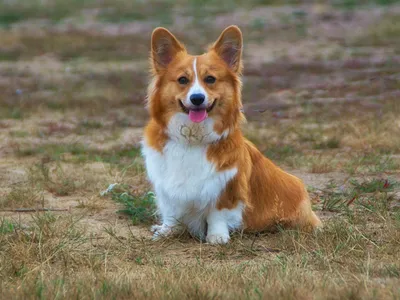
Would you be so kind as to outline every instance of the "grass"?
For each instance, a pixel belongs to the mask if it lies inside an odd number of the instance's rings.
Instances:
[[[129,215],[134,225],[143,224],[152,224],[155,220],[156,209],[155,202],[155,196],[153,192],[148,192],[141,196],[136,196],[132,195],[127,186],[121,185],[117,185],[110,191],[112,194],[112,199],[119,203],[124,207],[117,212],[122,213]]]
[[[30,1],[14,0],[0,3],[0,198],[0,293],[4,299],[143,299],[396,299],[400,297],[399,285],[400,263],[398,258],[400,234],[399,183],[400,159],[398,82],[398,18],[394,1],[334,1],[332,5],[310,6],[299,1],[230,0],[226,1],[100,1]],[[156,26],[167,26],[187,43],[190,50],[199,54],[205,45],[217,37],[224,26],[233,20],[244,32],[245,58],[243,99],[248,123],[243,125],[246,136],[268,157],[280,166],[298,175],[309,187],[314,209],[324,222],[323,230],[315,233],[306,233],[295,230],[280,230],[255,234],[236,232],[227,246],[211,246],[194,239],[187,233],[153,243],[148,226],[156,222],[155,196],[147,180],[139,147],[143,126],[148,116],[144,105],[148,80],[148,55],[151,29]],[[69,209],[65,211],[24,213],[3,210],[43,207]],[[99,195],[103,188],[113,182],[118,183],[107,197]]]
[[[379,214],[379,216],[386,215],[390,209],[390,203],[394,201],[393,197],[391,193],[397,189],[399,185],[399,183],[390,179],[386,179],[374,178],[361,181],[353,178],[349,178],[347,186],[346,184],[339,186],[333,183],[329,184],[324,190],[324,194],[322,198],[322,210],[337,212],[349,212],[350,207],[355,207],[355,210],[365,212],[363,213]]]
[[[76,177],[72,174],[66,173],[62,166],[58,163],[51,171],[49,165],[45,163],[41,163],[33,166],[28,170],[29,178],[32,184],[37,186],[42,189],[44,189],[57,196],[66,196],[70,195],[77,189],[79,184],[76,180]]]
[[[81,32],[69,32],[57,34],[48,31],[44,35],[36,36],[22,34],[12,43],[11,47],[1,50],[1,56],[5,60],[12,58],[15,60],[27,60],[45,53],[51,53],[63,61],[69,61],[79,59],[88,59],[96,61],[126,61],[134,59],[132,53],[141,53],[145,58],[147,51],[145,40],[141,41],[141,37],[123,36],[106,36]],[[9,38],[6,35],[10,33],[5,33],[0,40],[6,43]]]
[[[38,0],[34,0],[27,2],[18,0],[16,1],[5,1],[0,4],[0,24],[4,26],[8,26],[14,23],[27,20],[32,18],[36,19],[43,18],[50,18],[54,22],[66,17],[78,10],[83,8],[84,6],[82,2],[77,0],[70,1],[68,4],[60,0],[50,1],[46,3]]]
[[[25,131],[12,131],[8,134],[10,134],[10,136],[14,137],[23,138],[29,136],[29,133]]]
[[[335,162],[333,162],[331,158],[321,158],[317,157],[316,159],[312,161],[310,166],[309,168],[309,172],[318,174],[327,173],[331,172],[335,170]]]
[[[67,64],[61,64],[54,71],[52,64],[59,64],[58,60],[43,63],[43,65],[49,64],[50,70],[44,69],[42,75],[37,78],[34,72],[13,70],[0,66],[5,73],[9,72],[7,78],[14,78],[11,85],[0,81],[0,86],[5,91],[0,97],[0,102],[3,107],[0,113],[0,119],[27,119],[34,114],[44,110],[48,111],[53,114],[60,113],[70,113],[76,115],[81,115],[82,122],[78,125],[78,129],[99,129],[99,123],[105,119],[114,123],[118,127],[130,126],[134,124],[135,119],[139,121],[143,118],[143,111],[144,87],[147,76],[144,70],[136,72],[132,70],[133,66],[128,70],[122,70],[122,65],[116,67],[116,71],[107,71],[105,75],[103,71],[107,65],[95,70],[89,68],[84,71],[78,68],[70,73],[65,72],[65,68],[76,68]],[[25,70],[36,69],[35,62],[31,67],[25,66]],[[61,76],[61,80],[53,76],[54,72]],[[127,119],[133,115],[134,119]],[[141,93],[137,91],[143,89]]]
[[[311,235],[295,231],[284,231],[256,238],[236,235],[229,246],[219,248],[201,245],[185,240],[180,241],[185,245],[184,249],[159,244],[152,244],[132,236],[124,239],[113,234],[108,234],[109,238],[96,240],[96,248],[84,251],[90,242],[86,232],[79,228],[78,221],[67,217],[46,214],[34,217],[33,225],[24,232],[18,227],[3,233],[0,237],[3,246],[0,250],[0,260],[15,255],[14,265],[1,269],[0,276],[9,276],[21,286],[14,296],[26,297],[30,291],[35,291],[35,297],[53,297],[57,295],[67,298],[83,295],[101,298],[159,298],[165,296],[172,299],[186,297],[227,297],[235,299],[264,297],[278,299],[307,298],[311,292],[316,299],[325,299],[327,293],[332,295],[331,299],[340,299],[352,297],[367,299],[375,297],[396,297],[398,291],[394,279],[398,278],[398,261],[393,259],[385,266],[376,260],[396,249],[398,232],[393,222],[389,221],[376,228],[374,235],[367,234],[349,221],[339,218],[327,222],[323,232]],[[52,271],[56,265],[65,267],[63,274]],[[7,281],[2,282],[3,295],[8,296]],[[188,250],[193,254],[182,262],[182,255]],[[378,280],[382,276],[388,280],[383,286]],[[303,278],[301,288],[297,286],[299,277]],[[51,280],[47,275],[50,271],[53,275]],[[272,253],[267,249],[276,249]]]
[[[281,145],[283,146],[277,145],[278,146],[273,145],[273,146],[268,148],[268,149],[265,153],[266,156],[271,159],[274,160],[282,161],[299,151],[295,149],[292,146],[288,145]]]
[[[399,164],[397,160],[393,159],[390,155],[381,154],[381,153],[368,152],[366,153],[356,153],[350,157],[345,166],[349,174],[353,174],[357,172],[362,173],[360,172],[369,173],[379,173],[387,171],[397,170],[399,168]]]
[[[73,144],[43,144],[38,147],[34,147],[16,146],[16,154],[21,157],[26,157],[40,155],[51,160],[58,161],[64,161],[80,163],[80,162],[95,161],[116,164],[124,164],[137,158],[140,154],[140,149],[137,147],[128,147],[112,149],[105,151],[95,149],[91,149],[84,144],[78,143]],[[70,157],[66,154],[72,155]]]
[[[0,234],[4,234],[11,233],[15,230],[15,226],[14,223],[9,221],[5,219],[1,219],[0,228]]]
[[[11,189],[7,195],[0,201],[0,207],[4,209],[20,208],[24,207],[25,208],[34,208],[43,206],[43,200],[40,194],[40,190],[37,189],[33,186],[24,182],[23,183],[19,183],[11,187]]]
[[[289,2],[293,4],[299,4],[299,1],[266,1],[254,0],[250,1],[236,0],[230,0],[222,2],[210,0],[170,1],[151,0],[149,6],[141,1],[128,1],[124,0],[112,1],[108,0],[99,2],[92,0],[82,2],[77,0],[71,1],[68,3],[58,0],[49,1],[44,3],[38,0],[27,2],[18,0],[11,2],[5,2],[0,4],[0,24],[4,27],[8,27],[16,23],[32,19],[41,19],[45,18],[54,23],[60,23],[65,19],[73,17],[79,20],[84,16],[84,10],[98,9],[96,16],[96,20],[103,22],[114,23],[121,23],[139,21],[159,20],[164,26],[173,23],[175,15],[185,14],[194,16],[197,22],[212,15],[229,12],[235,6],[249,9],[254,6],[288,4]]]
[[[316,149],[333,149],[340,148],[340,139],[337,137],[331,137],[321,142],[317,142],[314,147]]]
[[[342,7],[348,9],[356,9],[363,5],[379,5],[386,6],[398,3],[400,1],[396,0],[365,0],[361,1],[351,0],[341,0],[337,1],[334,1],[334,4],[340,7]]]
[[[356,180],[351,180],[350,182],[353,186],[355,190],[356,191],[362,193],[386,192],[392,191],[399,186],[399,184],[390,180],[386,179],[385,180],[379,179],[373,178],[375,179],[365,181],[363,182],[359,182]]]
[[[398,46],[398,41],[396,37],[400,34],[400,28],[399,24],[400,18],[398,15],[393,15],[381,21],[370,28],[369,31],[355,40],[355,45],[362,45],[371,44],[375,45]]]

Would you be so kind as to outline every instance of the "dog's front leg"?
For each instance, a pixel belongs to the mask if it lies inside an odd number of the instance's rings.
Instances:
[[[206,241],[211,244],[225,244],[229,242],[230,236],[229,231],[239,228],[242,224],[242,211],[243,205],[239,203],[236,208],[230,209],[221,209],[213,208],[207,217],[208,228],[207,233]]]
[[[182,216],[182,209],[173,204],[173,201],[169,201],[167,196],[160,191],[157,195],[157,204],[160,215],[161,215],[162,223],[161,225],[154,225],[150,228],[153,233],[153,240],[157,240],[163,237],[166,237],[171,235],[178,230],[180,220]]]

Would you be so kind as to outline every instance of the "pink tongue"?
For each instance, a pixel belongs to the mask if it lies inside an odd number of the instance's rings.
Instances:
[[[191,121],[197,123],[201,122],[205,119],[207,118],[207,112],[204,108],[204,110],[190,110],[189,113],[189,117]]]

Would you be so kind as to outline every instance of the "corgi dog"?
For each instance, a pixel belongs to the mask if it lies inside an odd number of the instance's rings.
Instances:
[[[196,56],[189,54],[182,43],[170,32],[164,28],[157,28],[152,32],[150,60],[152,79],[148,89],[148,105],[150,120],[145,128],[142,149],[148,176],[155,190],[156,200],[162,223],[152,227],[154,240],[173,234],[180,225],[185,225],[191,234],[211,244],[225,244],[230,240],[230,231],[237,230],[261,231],[278,224],[306,229],[314,229],[322,224],[312,210],[310,200],[305,187],[301,180],[285,172],[260,153],[255,146],[243,136],[240,126],[245,119],[242,112],[241,91],[242,51],[242,33],[238,27],[230,26],[223,31],[217,40],[204,54]]]

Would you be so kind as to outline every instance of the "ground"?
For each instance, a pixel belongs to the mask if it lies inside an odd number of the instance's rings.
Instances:
[[[296,1],[145,1],[33,1],[16,0],[0,2],[0,257],[0,289],[3,298],[152,299],[243,299],[400,299],[400,42],[400,4],[394,0],[366,1],[336,1],[326,4],[300,4]],[[267,156],[280,166],[303,179],[310,193],[314,209],[324,222],[324,228],[313,234],[281,229],[257,234],[235,233],[228,246],[213,246],[199,242],[185,233],[166,240],[152,242],[149,228],[153,221],[154,197],[147,181],[139,148],[142,128],[148,116],[144,106],[148,76],[148,53],[151,30],[157,26],[165,26],[185,42],[192,53],[200,55],[207,45],[217,38],[222,29],[231,24],[239,24],[245,37],[244,58],[245,62],[243,100],[247,122],[243,127],[245,134]],[[112,191],[102,194],[112,183],[118,183]]]

